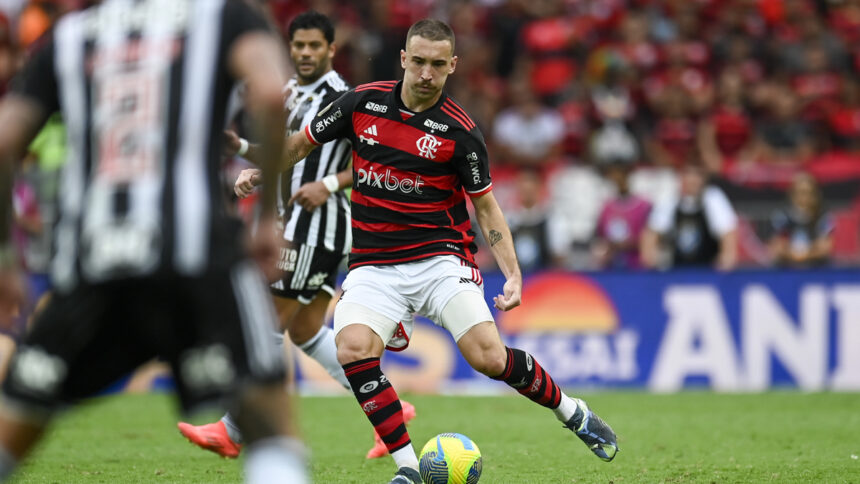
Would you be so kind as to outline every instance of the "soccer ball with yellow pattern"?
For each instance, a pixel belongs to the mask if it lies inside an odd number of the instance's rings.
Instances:
[[[477,484],[482,470],[482,457],[477,445],[464,435],[456,433],[444,433],[438,435],[429,441],[422,449],[419,460],[419,468],[421,476],[425,484]]]

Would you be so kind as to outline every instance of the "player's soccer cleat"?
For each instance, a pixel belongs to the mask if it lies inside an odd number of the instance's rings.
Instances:
[[[589,409],[583,400],[579,399],[574,399],[577,404],[577,408],[573,416],[563,425],[575,433],[589,448],[597,457],[607,462],[611,461],[615,456],[618,450],[616,435],[609,425],[605,423],[602,419]]]
[[[422,484],[422,480],[419,472],[415,469],[407,467],[401,467],[396,473],[394,478],[388,484]]]
[[[237,458],[241,449],[241,445],[234,442],[230,439],[225,426],[223,422],[219,420],[218,422],[199,426],[195,426],[184,422],[179,422],[177,426],[181,434],[187,438],[192,443],[199,447],[213,452],[221,456],[228,458]]]
[[[368,459],[380,458],[388,454],[387,447],[378,434],[374,430],[374,446],[367,452],[366,457]],[[401,400],[402,409],[405,423],[407,423],[416,417],[415,407],[408,402]]]

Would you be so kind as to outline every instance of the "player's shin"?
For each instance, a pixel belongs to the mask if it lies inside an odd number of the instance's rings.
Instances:
[[[369,358],[345,364],[343,368],[355,396],[368,418],[383,441],[398,467],[409,467],[417,469],[418,461],[407,432],[400,400],[387,378],[380,370],[380,358]]]
[[[552,378],[530,354],[518,349],[506,348],[507,354],[507,359],[504,372],[492,378],[503,381],[523,395],[535,402],[554,411],[558,419],[565,422],[572,416],[576,409],[576,402],[564,394]]]

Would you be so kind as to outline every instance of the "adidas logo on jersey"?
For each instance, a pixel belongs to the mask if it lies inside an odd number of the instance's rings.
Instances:
[[[366,143],[371,146],[379,143],[379,141],[371,137],[363,136],[366,134],[373,137],[378,136],[377,128],[376,125],[372,125],[364,130],[362,135],[359,135],[359,140]]]

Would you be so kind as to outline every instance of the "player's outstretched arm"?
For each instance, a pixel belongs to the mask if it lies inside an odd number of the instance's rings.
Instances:
[[[223,155],[227,157],[240,156],[249,161],[257,165],[257,154],[258,146],[239,136],[239,134],[232,130],[224,130],[224,140]]]
[[[352,179],[351,169],[346,169],[336,175],[330,175],[322,180],[308,183],[302,186],[292,197],[289,202],[291,204],[295,202],[301,204],[306,210],[310,211],[325,202],[330,194],[351,185]],[[241,171],[234,184],[234,193],[240,198],[245,198],[251,195],[257,186],[261,184],[263,179],[261,170],[257,168],[249,168]],[[311,144],[309,152],[316,146]],[[254,146],[254,153],[260,148]],[[285,153],[292,149],[287,147]]]
[[[254,164],[259,166],[260,150],[260,145],[250,142],[239,136],[236,132],[229,130],[224,131],[225,139],[224,156],[240,156]],[[276,168],[280,171],[285,171],[307,156],[317,146],[312,143],[307,144],[303,143],[301,138],[305,136],[301,133],[297,133],[292,136],[300,136],[298,139],[291,141],[289,137],[286,140],[282,163]]]
[[[472,198],[477,221],[497,263],[506,278],[504,293],[494,297],[495,307],[506,312],[521,304],[522,276],[514,247],[511,232],[502,212],[492,192]]]
[[[297,163],[306,157],[318,146],[311,141],[304,130],[300,130],[287,138],[285,144],[283,154],[278,167],[279,171],[285,171],[291,168]]]

